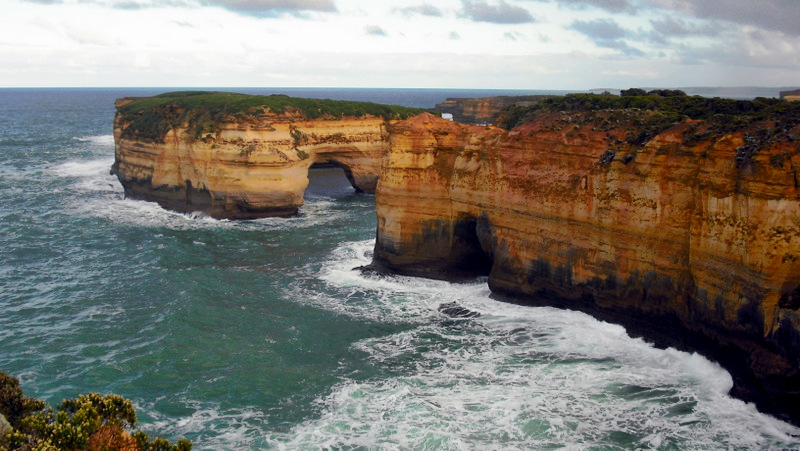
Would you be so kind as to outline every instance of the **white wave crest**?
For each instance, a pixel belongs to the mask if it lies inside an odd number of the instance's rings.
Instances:
[[[86,142],[98,146],[114,146],[114,135],[97,135],[95,136],[89,136],[73,137],[74,140],[82,142]]]
[[[113,163],[113,158],[109,158],[84,161],[74,161],[61,164],[55,167],[51,171],[52,174],[59,177],[92,178],[102,178],[107,179],[112,178],[117,179],[114,177],[110,177],[110,169]]]
[[[392,275],[382,276],[355,269],[369,264],[372,259],[372,250],[376,241],[371,240],[344,243],[333,251],[329,259],[325,261],[317,275],[327,286],[325,290],[317,290],[313,286],[301,285],[292,286],[290,298],[327,310],[360,319],[395,323],[400,322],[423,323],[442,316],[437,309],[440,304],[455,301],[467,303],[470,298],[488,296],[489,292],[484,280],[479,280],[469,283],[452,283],[444,281]]]

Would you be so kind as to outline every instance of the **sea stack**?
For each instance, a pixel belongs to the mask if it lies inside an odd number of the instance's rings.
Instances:
[[[182,212],[202,212],[216,218],[237,219],[295,215],[302,204],[310,167],[319,164],[341,166],[355,190],[368,193],[374,192],[382,158],[388,149],[387,125],[423,110],[366,103],[294,98],[279,95],[261,96],[196,91],[169,93],[147,98],[123,98],[116,102],[117,112],[114,123],[115,159],[112,172],[117,175],[128,197],[158,202],[164,208]]]

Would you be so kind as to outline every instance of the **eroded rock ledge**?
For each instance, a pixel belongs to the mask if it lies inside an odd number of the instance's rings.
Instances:
[[[733,374],[735,395],[796,424],[800,423],[800,188],[800,125],[770,117],[747,124],[726,124],[724,120],[681,120],[665,127],[661,112],[635,110],[602,110],[585,112],[544,114],[511,130],[456,124],[425,113],[389,127],[390,150],[381,171],[377,192],[378,227],[373,269],[443,279],[488,275],[491,290],[505,298],[536,305],[553,305],[583,311],[627,326],[630,331],[663,345],[699,351],[724,365]]]
[[[182,212],[200,211],[217,218],[245,219],[296,214],[308,183],[308,169],[315,164],[332,164],[342,167],[351,184],[361,192],[374,193],[382,157],[388,149],[387,125],[424,110],[367,103],[293,98],[285,96],[251,96],[229,93],[197,92],[176,92],[148,98],[127,98],[118,100],[114,125],[115,161],[111,171],[118,176],[128,197],[158,202],[162,207]]]

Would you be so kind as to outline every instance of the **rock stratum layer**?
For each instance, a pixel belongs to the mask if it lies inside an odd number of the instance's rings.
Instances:
[[[503,297],[535,305],[552,305],[589,312],[600,318],[624,324],[633,334],[645,336],[660,345],[700,351],[725,366],[734,378],[733,394],[797,424],[800,420],[800,164],[800,127],[768,119],[722,133],[714,121],[683,120],[662,128],[658,111],[603,110],[594,112],[545,114],[512,130],[456,124],[425,113],[389,127],[391,148],[381,171],[377,192],[378,227],[373,269],[443,279],[488,275],[490,288]]]
[[[248,96],[226,93],[182,92],[147,98],[118,99],[114,126],[115,161],[111,171],[118,176],[127,197],[158,202],[164,208],[184,212],[203,212],[217,218],[241,219],[295,215],[301,205],[308,182],[308,170],[313,165],[330,164],[342,167],[353,188],[371,194],[375,189],[382,159],[388,148],[387,125],[401,117],[417,113],[422,110],[363,103],[291,98],[284,96]]]

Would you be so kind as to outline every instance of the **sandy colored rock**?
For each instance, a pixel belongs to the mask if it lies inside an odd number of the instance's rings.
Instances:
[[[753,130],[772,126],[766,122],[729,134],[708,133],[709,123],[688,120],[650,137],[643,124],[652,112],[614,110],[574,114],[554,113],[509,131],[452,123],[425,113],[390,127],[391,149],[381,173],[377,191],[378,232],[373,266],[380,270],[447,279],[486,274],[493,292],[536,305],[553,305],[590,312],[600,318],[625,324],[631,332],[659,343],[699,351],[723,364],[734,376],[734,394],[796,423],[800,418],[800,152],[798,128],[754,148]]]
[[[214,131],[197,136],[186,127],[178,127],[170,131],[161,142],[124,138],[123,131],[126,126],[118,114],[115,124],[115,162],[112,170],[119,178],[128,196],[157,202],[165,208],[185,212],[201,211],[218,218],[244,219],[268,216],[285,216],[295,214],[303,202],[303,196],[308,183],[308,169],[314,164],[332,164],[342,167],[351,183],[357,190],[370,193],[375,191],[381,160],[388,147],[385,119],[379,117],[345,118],[338,120],[304,120],[287,115],[273,115],[267,123],[231,122],[219,124]]]

